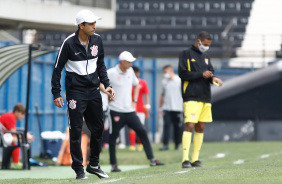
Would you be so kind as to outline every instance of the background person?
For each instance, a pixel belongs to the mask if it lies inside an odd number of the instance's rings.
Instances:
[[[211,95],[210,84],[217,84],[220,86],[222,85],[222,81],[213,75],[214,70],[211,63],[209,55],[205,53],[209,48],[211,44],[212,40],[210,34],[204,31],[198,34],[197,39],[194,45],[188,49],[181,52],[179,58],[179,67],[178,72],[181,79],[182,85],[182,92],[184,111],[185,121],[184,119],[185,127],[182,138],[183,152],[182,167],[185,168],[203,166],[199,160],[199,155],[200,151],[203,141],[205,123],[212,122],[211,103]],[[190,164],[189,157],[189,152],[191,141],[192,133],[195,127],[195,133],[193,139],[193,145],[192,160]]]
[[[110,102],[109,105],[111,119],[110,134],[109,138],[110,162],[112,166],[112,172],[119,172],[120,170],[117,165],[116,150],[116,140],[119,134],[121,128],[125,125],[132,129],[136,132],[142,143],[147,157],[150,161],[151,166],[162,165],[164,164],[155,159],[152,150],[145,128],[140,121],[136,114],[136,104],[137,102],[139,89],[138,84],[138,80],[134,73],[133,69],[131,67],[132,63],[136,60],[129,51],[123,51],[119,56],[120,63],[114,67],[108,70],[108,75],[112,85],[116,90],[117,94],[114,101]],[[132,101],[132,84],[134,87],[134,97]]]
[[[12,132],[16,132],[16,121],[19,120],[19,121],[23,119],[25,115],[26,111],[25,106],[20,103],[19,103],[15,105],[13,109],[13,112],[9,112],[1,115],[0,118],[0,122],[7,130]],[[12,168],[21,169],[22,167],[22,163],[20,163],[20,148],[18,147],[13,150],[12,155],[13,163],[12,161],[11,166]],[[27,132],[27,141],[30,142],[34,140],[34,136],[30,134],[32,133],[31,132]],[[16,135],[13,135],[13,140],[12,145],[17,145],[17,143],[18,139]]]
[[[146,81],[140,78],[140,70],[138,67],[134,66],[132,66],[132,68],[138,80],[139,89],[139,93],[136,105],[136,113],[141,122],[144,127],[145,125],[145,118],[147,118],[145,114],[149,114],[149,111],[151,107],[150,104],[149,89]],[[136,134],[131,128],[129,131],[130,146],[129,149],[133,151],[134,150],[136,150],[135,144],[136,142]],[[143,146],[140,139],[138,137],[138,144],[137,149],[138,151],[142,151],[143,150]],[[132,91],[132,98],[134,98],[134,85]],[[143,100],[144,96],[146,105],[144,105]]]
[[[170,130],[171,124],[173,125],[175,149],[178,150],[179,148],[179,144],[181,143],[181,139],[183,130],[183,101],[181,91],[181,80],[178,75],[175,74],[172,66],[170,65],[165,65],[163,68],[164,79],[162,81],[162,93],[161,95],[159,108],[163,111],[162,116],[163,114],[163,120],[164,124],[163,129],[163,147],[160,148],[160,150],[168,150],[169,148],[168,144],[169,144],[170,135],[171,129]]]
[[[100,92],[102,97],[103,109],[103,114],[104,126],[103,139],[102,143],[103,148],[108,148],[109,136],[109,115],[108,111],[109,97],[106,92],[104,87],[103,84],[100,84]]]

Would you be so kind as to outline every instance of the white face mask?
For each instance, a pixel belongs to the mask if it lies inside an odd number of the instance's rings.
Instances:
[[[199,45],[198,43],[199,50],[203,53],[207,51],[208,49],[209,51],[209,46],[203,46],[201,42],[201,40],[199,40]]]
[[[165,78],[169,79],[170,78],[170,74],[169,73],[165,73],[164,75],[164,79]]]

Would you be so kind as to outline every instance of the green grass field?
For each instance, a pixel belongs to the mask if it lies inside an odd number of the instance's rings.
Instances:
[[[151,183],[158,184],[182,184],[186,183],[201,184],[242,184],[262,184],[282,183],[282,149],[281,142],[234,142],[230,143],[204,143],[201,153],[200,159],[205,166],[201,168],[181,169],[182,151],[173,150],[173,145],[170,146],[171,150],[162,152],[158,150],[161,145],[153,145],[154,153],[156,158],[167,164],[161,167],[149,167],[149,162],[146,158],[144,152],[131,152],[127,150],[117,150],[118,163],[123,172],[119,173],[110,173],[109,159],[108,150],[104,150],[101,154],[101,167],[107,172],[111,178],[102,180],[93,175],[87,174],[90,179],[83,181],[79,181],[75,180],[75,173],[67,166],[50,166],[46,168],[40,167],[32,167],[31,171],[0,170],[0,183],[14,183],[12,184],[23,183],[34,184],[40,183],[44,184],[51,183],[85,183],[90,184],[96,183],[143,184]]]

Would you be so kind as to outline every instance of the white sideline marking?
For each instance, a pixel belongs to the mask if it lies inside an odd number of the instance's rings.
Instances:
[[[192,169],[188,169],[184,171],[180,171],[174,173],[176,174],[183,174],[189,172],[194,169],[196,168],[190,168]]]
[[[282,150],[281,152],[277,152],[272,154],[273,155],[278,155],[282,154]]]
[[[117,178],[119,179],[115,179],[107,180],[104,182],[102,183],[110,183],[118,181],[124,179],[122,178]]]
[[[153,177],[155,175],[145,175],[147,176],[143,176],[143,178]]]
[[[271,156],[278,155],[282,154],[282,152],[275,152],[273,153],[265,154],[260,156],[261,159],[270,157]]]
[[[215,156],[215,158],[223,158],[227,155],[224,153],[217,153]]]
[[[264,159],[262,158],[267,158],[271,155],[269,154],[264,154],[266,155],[261,155],[260,158]]]
[[[240,159],[234,162],[232,163],[235,164],[244,164],[244,160]]]

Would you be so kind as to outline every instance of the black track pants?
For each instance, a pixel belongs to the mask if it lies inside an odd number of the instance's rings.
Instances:
[[[174,131],[174,137],[175,147],[178,147],[181,142],[183,130],[183,112],[173,111],[164,111],[163,122],[164,122],[163,137],[163,143],[166,147],[168,145],[169,141],[171,128],[171,124],[173,125]]]
[[[81,148],[81,134],[83,122],[83,116],[87,126],[91,133],[90,140],[90,165],[97,166],[99,162],[99,156],[101,151],[102,141],[102,137],[104,126],[103,118],[102,99],[98,98],[92,100],[79,100],[75,101],[68,100],[69,125],[70,135],[70,149],[73,162],[72,163],[72,169],[77,173],[82,172],[83,168],[82,164],[83,160]]]
[[[151,146],[148,138],[147,133],[139,118],[137,117],[136,112],[126,113],[121,113],[110,110],[111,121],[109,141],[110,159],[111,166],[112,165],[117,164],[116,153],[116,140],[119,134],[120,129],[125,125],[128,125],[128,127],[134,130],[141,141],[144,147],[145,152],[148,159],[150,159],[154,158]]]

